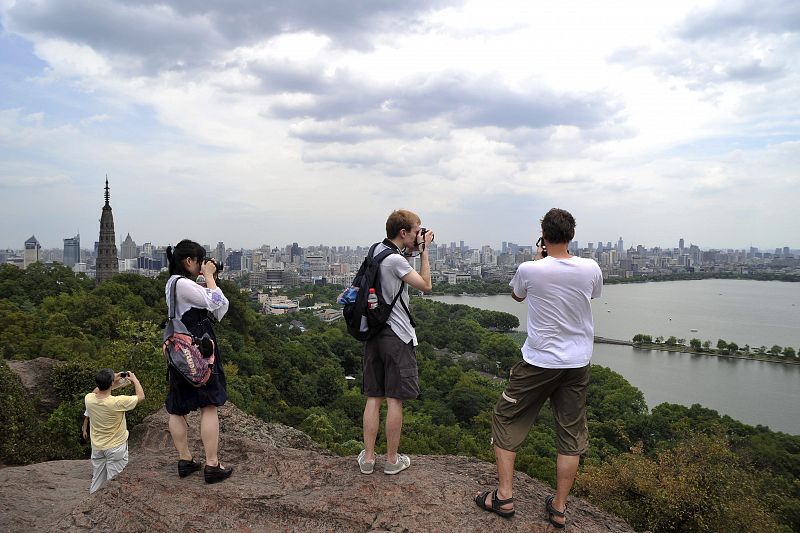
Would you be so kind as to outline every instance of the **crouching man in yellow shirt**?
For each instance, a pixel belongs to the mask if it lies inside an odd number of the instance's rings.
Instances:
[[[110,369],[104,369],[99,371],[95,378],[97,386],[93,391],[85,396],[85,403],[90,423],[91,449],[92,447],[91,461],[93,469],[93,476],[89,493],[93,493],[104,486],[106,482],[122,472],[128,462],[128,433],[125,414],[145,398],[144,392],[139,381],[132,372],[128,372],[127,378],[134,384],[136,396],[127,395],[111,396],[111,389],[118,387],[123,376]]]

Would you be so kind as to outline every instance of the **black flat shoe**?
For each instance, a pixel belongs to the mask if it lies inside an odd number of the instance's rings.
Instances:
[[[184,478],[199,470],[201,465],[193,460],[179,460],[178,465],[178,471],[179,477]]]
[[[204,468],[204,472],[205,482],[210,484],[219,482],[224,480],[231,476],[233,469],[232,467],[224,467],[220,465],[213,467],[206,465]]]

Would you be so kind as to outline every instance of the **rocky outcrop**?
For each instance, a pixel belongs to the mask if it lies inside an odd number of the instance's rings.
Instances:
[[[57,366],[63,364],[63,362],[50,358],[41,357],[30,360],[5,360],[9,367],[20,377],[23,387],[33,396],[38,399],[38,406],[39,410],[45,413],[50,413],[58,406],[60,401],[56,392],[52,386],[53,381],[52,376],[53,369]]]
[[[472,458],[448,456],[412,456],[412,467],[396,476],[383,475],[380,460],[373,475],[360,475],[354,457],[339,457],[319,448],[302,432],[274,424],[265,424],[229,405],[220,410],[222,462],[236,468],[230,480],[214,485],[206,485],[200,472],[181,480],[177,475],[177,458],[167,431],[166,414],[162,411],[149,417],[131,433],[130,462],[125,471],[98,493],[88,496],[88,461],[84,462],[80,482],[64,489],[83,495],[78,502],[64,500],[62,507],[50,510],[28,497],[29,513],[53,513],[49,522],[42,515],[37,522],[23,522],[15,518],[25,512],[25,502],[19,500],[5,523],[0,523],[2,530],[101,531],[139,532],[152,531],[444,531],[550,531],[543,509],[543,500],[553,489],[521,473],[515,475],[516,516],[510,520],[479,510],[472,501],[476,493],[497,484],[495,466]],[[570,501],[568,532],[633,532],[624,522],[577,498]],[[202,457],[196,415],[189,418],[192,451]],[[14,468],[0,470],[3,504],[10,500],[7,493]],[[66,461],[33,466],[46,470]],[[13,472],[15,482],[25,485],[24,477]],[[31,483],[27,494],[32,495],[39,483]]]
[[[92,477],[91,466],[88,460],[66,460],[41,463],[24,466],[0,468],[0,532],[33,532],[48,531],[62,518],[69,515],[75,508],[89,496],[88,488]]]

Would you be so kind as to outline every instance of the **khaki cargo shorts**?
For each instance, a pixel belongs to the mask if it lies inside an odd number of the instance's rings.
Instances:
[[[549,398],[556,422],[557,448],[559,455],[581,455],[586,452],[588,445],[588,430],[586,418],[586,400],[589,378],[589,365],[580,368],[564,369],[552,369],[533,366],[521,360],[511,368],[508,384],[494,408],[492,420],[492,443],[502,449],[516,452],[527,436],[544,402]]]

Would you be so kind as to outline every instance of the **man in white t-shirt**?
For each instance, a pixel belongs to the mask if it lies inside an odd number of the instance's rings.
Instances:
[[[499,486],[496,491],[486,491],[476,496],[476,504],[484,509],[508,518],[514,515],[512,484],[516,451],[521,446],[545,401],[549,398],[556,423],[557,443],[557,481],[556,494],[547,498],[545,504],[550,523],[558,529],[564,528],[567,497],[577,472],[580,456],[586,452],[588,440],[585,406],[594,336],[591,300],[600,296],[602,288],[602,272],[594,260],[569,255],[568,244],[574,237],[575,220],[566,210],[553,208],[541,220],[543,247],[539,246],[534,260],[521,264],[510,284],[513,298],[519,302],[527,301],[527,338],[521,350],[523,359],[511,368],[508,385],[495,406],[492,423],[492,437],[498,470]]]
[[[419,384],[415,348],[418,343],[409,310],[408,285],[426,293],[432,289],[428,247],[433,238],[433,232],[429,230],[422,232],[420,216],[406,210],[395,210],[388,218],[386,224],[386,239],[374,249],[375,256],[388,249],[393,249],[400,253],[393,253],[384,258],[380,265],[380,281],[383,300],[379,305],[390,305],[399,294],[386,325],[377,335],[366,341],[363,365],[363,380],[362,391],[367,397],[363,418],[364,448],[357,458],[361,473],[369,474],[373,472],[375,461],[374,447],[380,423],[380,410],[384,397],[387,402],[387,415],[385,426],[387,445],[387,455],[384,465],[384,474],[397,474],[410,466],[410,457],[398,453],[403,417],[403,401],[414,399],[419,395]],[[420,259],[420,273],[416,272],[402,253],[418,251]]]

